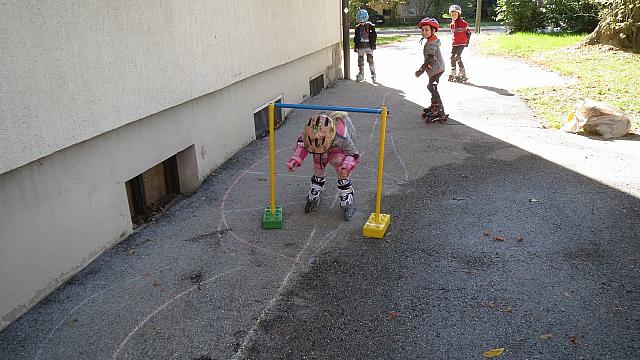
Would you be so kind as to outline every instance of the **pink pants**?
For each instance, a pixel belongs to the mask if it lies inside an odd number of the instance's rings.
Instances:
[[[335,169],[339,179],[348,179],[352,170],[359,164],[360,160],[358,157],[356,164],[351,170],[348,170],[342,166],[346,155],[344,151],[339,147],[336,146],[331,148],[327,153],[323,154],[313,154],[314,168],[314,175],[320,177],[324,176],[327,165],[332,165]]]

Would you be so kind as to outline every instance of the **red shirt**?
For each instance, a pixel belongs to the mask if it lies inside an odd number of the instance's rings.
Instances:
[[[451,31],[453,35],[453,46],[467,46],[468,44],[469,38],[468,34],[472,31],[469,29],[468,24],[465,20],[459,17],[459,18],[451,22],[450,27]]]

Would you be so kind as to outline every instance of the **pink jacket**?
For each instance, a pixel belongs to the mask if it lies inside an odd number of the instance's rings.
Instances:
[[[354,129],[350,119],[348,117],[345,119],[339,119],[336,123],[336,137],[334,141],[333,147],[339,147],[345,154],[344,164],[350,171],[359,161],[359,153],[353,141]],[[294,153],[289,161],[293,161],[297,163],[296,166],[300,166],[308,154],[309,154],[305,147],[302,135],[298,137],[296,148],[294,149]]]

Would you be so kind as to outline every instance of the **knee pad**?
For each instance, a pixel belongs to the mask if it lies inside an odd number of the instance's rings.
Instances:
[[[373,59],[373,55],[371,54],[367,54],[367,62],[371,65],[373,65],[374,61]]]

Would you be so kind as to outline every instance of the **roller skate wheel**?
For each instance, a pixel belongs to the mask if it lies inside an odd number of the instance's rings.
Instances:
[[[345,211],[344,212],[344,219],[348,221],[348,219],[349,221],[355,212],[355,207],[353,204],[350,208]]]
[[[311,210],[317,207],[318,207],[319,203],[319,199],[318,201],[307,201],[307,202],[305,206],[305,213],[309,213]]]

